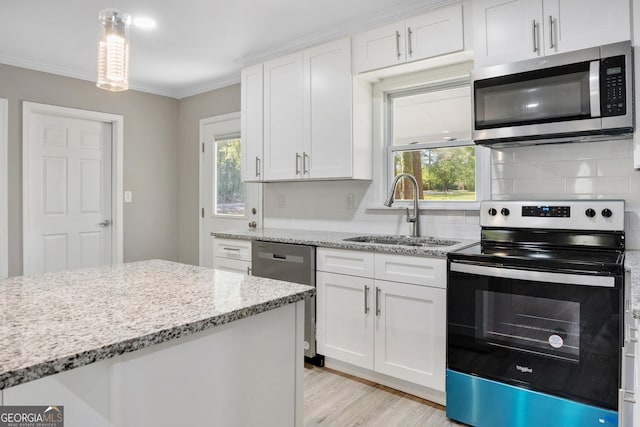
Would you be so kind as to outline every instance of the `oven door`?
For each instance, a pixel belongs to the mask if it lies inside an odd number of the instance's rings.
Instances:
[[[535,271],[449,261],[447,354],[449,369],[498,381],[610,409],[617,410],[620,369],[621,331],[622,277]]]

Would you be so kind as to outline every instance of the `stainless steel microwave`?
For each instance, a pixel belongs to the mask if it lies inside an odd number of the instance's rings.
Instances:
[[[496,145],[500,146],[539,143],[579,141],[625,136],[634,132],[633,89],[633,59],[631,42],[618,43],[476,70],[472,72],[472,96],[473,128],[472,137],[477,144]]]

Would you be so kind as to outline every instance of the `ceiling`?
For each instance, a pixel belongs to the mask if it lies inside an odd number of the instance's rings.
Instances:
[[[0,63],[94,81],[96,72],[96,49],[98,29],[98,11],[114,7],[135,17],[150,16],[158,23],[154,30],[144,30],[131,26],[130,88],[178,98],[192,95],[238,82],[240,68],[263,60],[399,19],[407,15],[447,2],[442,0],[144,0],[1,0],[0,5]]]

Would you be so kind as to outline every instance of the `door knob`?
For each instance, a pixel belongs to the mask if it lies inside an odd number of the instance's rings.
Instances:
[[[107,219],[102,222],[98,224],[101,227],[106,227],[110,225],[111,225],[111,221]]]

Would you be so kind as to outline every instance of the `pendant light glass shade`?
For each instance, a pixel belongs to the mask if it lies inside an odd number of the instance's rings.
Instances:
[[[129,30],[131,19],[129,15],[119,12],[115,9],[105,9],[99,12],[98,61],[97,87],[111,91],[122,91],[128,89],[129,47]]]

